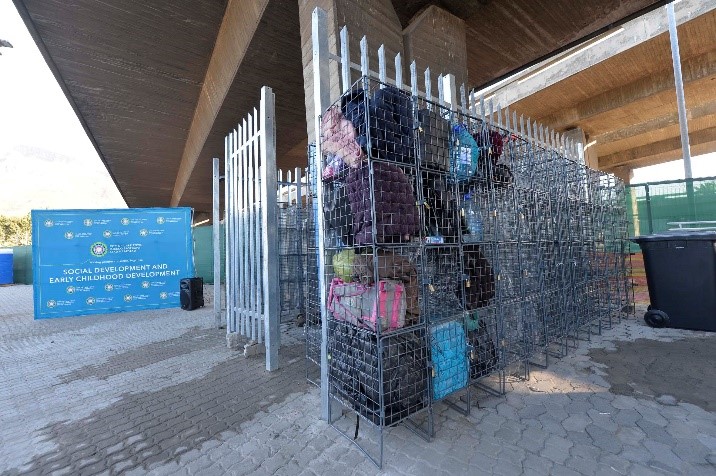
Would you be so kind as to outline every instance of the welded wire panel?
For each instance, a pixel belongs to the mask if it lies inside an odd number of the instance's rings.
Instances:
[[[463,272],[460,251],[457,247],[438,246],[426,248],[423,252],[423,263],[419,273],[419,278],[422,285],[423,307],[426,318],[429,322],[436,322],[446,319],[454,319],[462,314],[464,308],[463,301],[463,293],[465,289],[465,276]]]
[[[469,375],[471,381],[476,381],[488,376],[500,369],[500,352],[498,352],[498,314],[495,304],[470,311],[465,318],[465,325],[469,355]]]
[[[413,328],[400,331],[379,339],[374,333],[345,322],[330,320],[329,325],[331,339],[329,339],[330,367],[329,378],[331,395],[375,425],[388,426],[396,424],[426,407],[429,403],[429,386],[427,342],[424,328]]]
[[[437,401],[464,387],[462,379],[475,381],[502,371],[576,335],[587,326],[619,313],[630,302],[626,273],[627,229],[625,191],[622,182],[610,175],[588,169],[574,158],[573,145],[544,127],[487,103],[483,109],[456,107],[457,87],[440,77],[435,101],[397,90],[385,82],[360,79],[321,118],[324,171],[322,176],[324,209],[325,274],[330,324],[329,346],[338,360],[331,364],[331,395],[379,427],[394,424],[426,406],[423,391]],[[416,367],[403,373],[417,376],[419,365],[427,380],[401,392],[399,398],[385,385],[396,380],[393,371],[403,365],[389,359],[395,354]],[[411,88],[418,89],[417,68],[411,66]]]
[[[502,365],[505,366],[517,363],[523,362],[532,355],[533,349],[534,334],[538,329],[538,321],[529,319],[527,320],[523,318],[523,307],[533,307],[538,304],[534,301],[524,301],[522,300],[510,301],[499,300],[498,305],[499,321],[498,330],[498,342]],[[536,315],[536,312],[529,312],[529,316]]]
[[[320,179],[323,183],[324,253],[327,311],[330,329],[328,341],[330,352],[330,392],[332,396],[372,423],[381,427],[393,425],[429,406],[429,350],[426,332],[421,276],[426,229],[421,201],[423,193],[418,163],[412,97],[395,88],[375,81],[360,80],[321,117],[321,128],[324,171]]]
[[[305,313],[304,302],[306,276],[307,272],[306,219],[307,213],[303,205],[295,204],[279,206],[278,217],[279,277],[281,318],[283,322],[289,321]]]

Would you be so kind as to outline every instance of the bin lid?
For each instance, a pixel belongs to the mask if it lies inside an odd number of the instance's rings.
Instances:
[[[645,242],[687,240],[716,241],[716,231],[683,230],[672,230],[649,235],[644,235],[630,238],[630,241],[637,243]]]
[[[13,254],[13,249],[11,248],[0,248],[0,254]]]

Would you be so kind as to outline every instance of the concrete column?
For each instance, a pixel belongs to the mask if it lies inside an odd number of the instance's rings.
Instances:
[[[584,131],[580,128],[574,128],[564,132],[565,139],[570,139],[576,143],[583,144],[585,164],[592,169],[598,169],[598,156],[596,150],[596,141],[589,141]]]
[[[399,52],[403,52],[402,28],[391,3],[380,0],[364,0],[357,2],[350,0],[299,0],[299,16],[301,28],[301,38],[308,140],[310,144],[315,140],[314,125],[313,76],[311,33],[312,23],[311,15],[316,6],[326,10],[329,29],[329,53],[339,55],[339,31],[344,25],[348,28],[350,39],[349,46],[352,62],[360,65],[360,39],[365,35],[368,41],[369,55],[369,69],[378,72],[378,61],[377,50],[381,44],[385,44],[385,51],[388,77],[395,78],[394,56]],[[331,61],[330,70],[331,101],[336,101],[340,96],[340,70],[337,62]],[[360,72],[352,71],[352,81],[358,80]],[[407,69],[404,59],[404,80]]]
[[[611,172],[612,173],[619,178],[624,181],[624,183],[628,185],[633,177],[634,173],[632,168],[627,166],[620,166],[612,169]]]
[[[426,68],[430,67],[432,77],[436,79],[439,74],[451,74],[455,75],[458,92],[460,84],[465,84],[467,94],[469,90],[467,67],[466,29],[464,21],[439,7],[431,5],[413,18],[403,32],[403,39],[407,66],[414,60],[417,65],[420,76]],[[420,83],[421,91],[424,84]]]

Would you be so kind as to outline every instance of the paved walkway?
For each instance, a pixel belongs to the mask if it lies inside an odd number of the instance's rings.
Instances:
[[[319,390],[305,383],[304,348],[292,330],[285,335],[281,371],[265,373],[262,358],[247,358],[226,348],[223,331],[212,329],[213,317],[209,308],[186,313],[178,309],[39,321],[32,321],[32,290],[30,286],[0,287],[0,472],[4,474],[310,474],[381,474],[366,458],[332,428],[319,420]],[[436,438],[428,444],[402,426],[387,431],[384,474],[699,474],[716,474],[716,392],[709,391],[716,380],[716,335],[672,330],[655,331],[632,319],[613,328],[544,370],[533,371],[529,382],[513,381],[505,398],[481,395],[468,418],[441,404],[436,409]],[[361,425],[361,439],[370,435],[368,425]],[[675,364],[659,367],[659,363],[673,356]],[[644,366],[639,365],[641,355],[647,356]]]

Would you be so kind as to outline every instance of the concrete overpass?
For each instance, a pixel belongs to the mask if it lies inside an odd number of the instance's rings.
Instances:
[[[494,101],[541,122],[559,132],[566,132],[585,144],[587,160],[592,167],[615,173],[627,181],[633,168],[681,159],[682,153],[670,43],[665,9],[657,9],[639,18],[606,32],[601,36],[528,69],[499,84],[485,89],[481,92]],[[681,0],[675,7],[692,156],[716,151],[716,0]]]
[[[270,85],[276,93],[279,167],[305,165],[307,138],[313,123],[311,94],[310,13],[317,5],[327,10],[331,32],[331,50],[336,52],[336,30],[346,23],[356,39],[366,33],[373,48],[385,42],[387,55],[402,51],[406,65],[414,59],[437,74],[451,71],[470,88],[478,88],[595,38],[628,21],[664,5],[664,0],[594,0],[586,3],[569,0],[512,0],[505,2],[485,0],[361,0],[158,0],[150,2],[77,0],[70,5],[62,0],[13,0],[22,17],[129,207],[182,205],[194,207],[199,213],[211,211],[211,157],[223,157],[223,137],[257,101],[260,86]],[[647,50],[639,57],[647,79],[624,57],[624,75],[607,72],[587,79],[577,75],[568,97],[578,99],[576,111],[524,98],[515,105],[528,114],[564,129],[579,126],[589,133],[634,145],[630,149],[647,146],[635,140],[654,118],[619,116],[621,129],[592,128],[574,117],[605,118],[599,104],[612,104],[621,93],[613,88],[656,89],[665,81],[659,72],[667,62]],[[694,82],[707,81],[711,50],[699,50],[697,42],[687,58],[693,65]],[[631,157],[614,148],[600,151],[611,170]],[[666,125],[672,112],[656,91],[650,107],[662,106],[656,117]],[[713,28],[713,19],[693,27],[697,37],[701,28]],[[697,113],[710,118],[712,105],[705,103]]]

